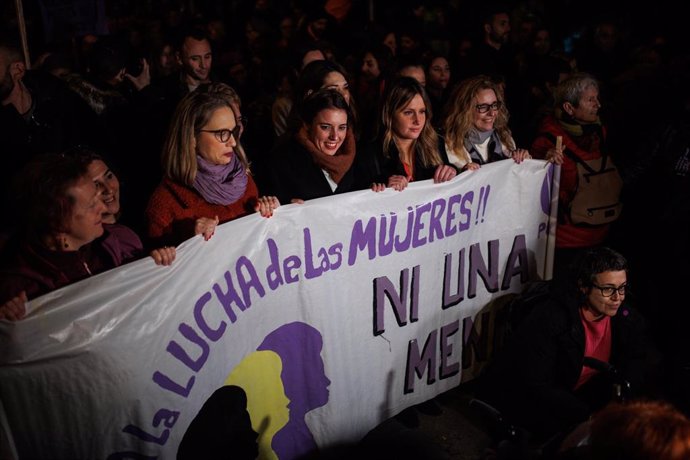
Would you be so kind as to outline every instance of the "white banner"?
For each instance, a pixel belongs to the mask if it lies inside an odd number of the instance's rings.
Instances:
[[[413,183],[404,191],[362,191],[280,207],[271,219],[252,215],[220,226],[211,240],[194,237],[180,246],[173,267],[158,267],[148,258],[90,278],[29,302],[29,317],[16,323],[0,322],[0,418],[8,443],[23,458],[174,458],[183,434],[205,401],[218,388],[228,383],[245,388],[253,427],[259,432],[260,458],[290,459],[316,446],[357,440],[384,419],[471,379],[473,370],[485,361],[491,348],[489,304],[515,293],[527,282],[544,276],[552,226],[549,222],[553,168],[531,159],[520,165],[506,160],[463,174],[446,184]]]

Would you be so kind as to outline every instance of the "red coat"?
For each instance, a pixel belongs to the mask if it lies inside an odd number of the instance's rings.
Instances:
[[[609,231],[610,225],[592,226],[578,226],[571,224],[567,216],[567,210],[574,196],[577,184],[577,166],[575,162],[565,155],[561,170],[558,209],[558,221],[556,233],[556,248],[581,248],[594,246],[602,243]],[[530,153],[536,158],[544,159],[548,150],[555,147],[555,140],[556,136],[562,136],[563,147],[573,152],[579,157],[586,161],[601,158],[602,154],[601,144],[605,142],[606,131],[602,128],[599,133],[590,133],[577,138],[570,136],[553,116],[548,116],[543,121],[538,134],[530,149]]]
[[[220,224],[253,212],[258,196],[258,191],[254,180],[249,175],[245,193],[240,199],[226,206],[212,204],[208,202],[194,189],[165,178],[154,191],[149,201],[146,212],[148,224],[147,233],[150,240],[151,247],[160,247],[166,245],[176,245],[194,236],[194,229],[196,220],[202,217],[213,218],[218,215]]]

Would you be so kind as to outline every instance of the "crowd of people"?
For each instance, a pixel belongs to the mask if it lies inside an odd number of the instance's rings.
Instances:
[[[651,358],[664,381],[654,387],[684,410],[690,410],[690,358],[681,288],[688,275],[690,111],[690,56],[686,48],[660,27],[641,28],[630,15],[557,16],[543,1],[463,6],[448,2],[382,2],[374,8],[367,2],[279,2],[248,0],[189,12],[164,2],[146,12],[119,10],[108,34],[54,35],[38,45],[30,66],[16,31],[10,26],[0,34],[0,140],[3,152],[0,246],[0,320],[19,321],[29,299],[149,254],[158,266],[174,264],[176,246],[190,237],[211,238],[217,225],[255,212],[269,218],[283,205],[358,190],[403,190],[413,181],[447,182],[466,171],[481,175],[481,166],[495,161],[543,159],[561,166],[554,277],[559,290],[521,326],[510,352],[487,367],[487,397],[506,411],[539,433],[582,421],[601,406],[599,398],[579,398],[597,372],[582,364],[586,355],[617,364],[630,380],[647,370]]]

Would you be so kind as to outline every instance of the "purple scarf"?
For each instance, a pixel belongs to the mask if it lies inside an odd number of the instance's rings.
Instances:
[[[247,186],[248,178],[245,170],[238,158],[234,153],[231,160],[227,165],[217,165],[209,162],[197,154],[197,173],[193,185],[195,190],[209,203],[220,205],[228,205],[240,199],[244,194]]]

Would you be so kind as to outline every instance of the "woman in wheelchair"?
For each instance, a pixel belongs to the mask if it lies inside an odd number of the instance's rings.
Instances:
[[[571,279],[552,281],[547,295],[535,301],[530,312],[515,328],[513,333],[485,369],[478,381],[476,396],[498,410],[506,419],[528,431],[533,440],[545,440],[569,430],[613,399],[621,399],[626,391],[632,396],[644,395],[658,360],[658,354],[647,337],[645,321],[625,300],[628,295],[628,265],[624,257],[612,249],[600,247],[584,251],[574,265]]]

